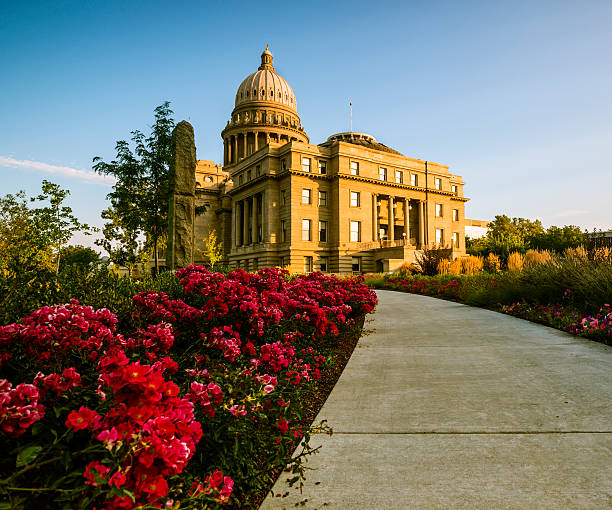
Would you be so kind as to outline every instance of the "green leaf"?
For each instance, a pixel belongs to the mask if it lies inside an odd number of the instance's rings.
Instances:
[[[16,467],[18,468],[25,465],[30,463],[35,460],[39,453],[42,451],[43,447],[34,445],[35,446],[30,446],[24,449],[17,455],[16,462]]]

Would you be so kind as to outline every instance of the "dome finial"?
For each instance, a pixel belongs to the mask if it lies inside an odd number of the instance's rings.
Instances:
[[[267,43],[264,51],[261,55],[261,64],[259,68],[259,70],[267,70],[274,71],[274,68],[272,63],[273,59],[273,55],[271,53],[268,48],[269,46]]]

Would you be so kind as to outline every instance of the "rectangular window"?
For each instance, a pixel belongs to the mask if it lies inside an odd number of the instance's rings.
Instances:
[[[382,167],[380,167],[379,170],[379,176],[380,180],[385,181],[387,180],[387,169]]]
[[[309,219],[303,219],[302,222],[302,240],[305,241],[311,241],[311,220]]]
[[[411,174],[411,186],[418,186],[418,178],[417,174]]]
[[[398,183],[402,184],[403,182],[403,172],[398,170],[396,170],[395,175],[395,182]]]
[[[250,168],[247,172],[246,177],[247,182],[251,180],[251,172]]]
[[[327,221],[319,221],[319,241],[322,242],[327,242]]]
[[[319,160],[318,165],[319,169],[319,173],[322,175],[326,175],[327,171],[326,170],[326,161],[322,160]]]
[[[355,192],[351,191],[350,194],[350,203],[351,207],[360,207],[360,192]]]
[[[350,174],[358,176],[359,174],[359,163],[357,162],[351,162],[350,165]]]
[[[361,222],[359,221],[350,221],[350,241],[353,242],[360,242],[361,240]]]
[[[302,170],[305,172],[310,172],[311,170],[311,162],[310,158],[302,158]]]
[[[288,242],[289,240],[288,225],[288,221],[286,220],[281,220],[281,241],[284,242]]]
[[[281,205],[287,205],[287,190],[281,190]]]
[[[460,236],[459,232],[455,232],[453,235],[454,246],[455,248],[459,248],[460,246]]]
[[[361,257],[352,257],[352,272],[355,273],[361,273]]]
[[[327,256],[323,256],[319,258],[319,264],[321,273],[322,272],[327,272],[328,270],[328,258]]]
[[[452,193],[456,195],[458,194],[458,186],[456,185],[452,185],[451,188]]]
[[[281,167],[284,172],[287,168],[286,160],[284,158],[281,162]]]
[[[313,271],[313,257],[311,256],[305,256],[304,259],[304,271],[305,273],[309,273]]]
[[[442,179],[440,178],[435,178],[435,189],[438,190],[442,190]]]
[[[453,213],[452,217],[453,221],[459,221],[459,210],[457,209],[453,209]]]
[[[435,213],[436,217],[442,217],[443,215],[443,205],[441,204],[435,204]]]
[[[319,198],[318,205],[322,207],[327,207],[327,192],[325,191],[319,191],[318,196],[319,194]]]
[[[260,165],[257,165],[255,171],[255,176],[258,177],[261,175],[261,169]]]
[[[287,257],[281,255],[279,264],[281,268],[287,267],[286,266]]]
[[[241,173],[239,176],[239,180],[238,184],[241,185],[243,184],[243,176]]]
[[[302,189],[302,204],[311,204],[311,189]]]
[[[436,244],[440,246],[443,246],[444,244],[444,233],[443,229],[436,229]]]

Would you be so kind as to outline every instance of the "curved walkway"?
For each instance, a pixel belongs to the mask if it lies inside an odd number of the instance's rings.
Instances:
[[[502,314],[427,297],[388,291],[378,291],[379,306],[365,326],[374,332],[363,337],[316,421],[326,419],[334,429],[334,436],[315,436],[312,445],[322,444],[321,452],[311,458],[303,492],[288,486],[284,472],[273,491],[286,497],[267,497],[261,509],[399,509],[612,509],[612,348]]]

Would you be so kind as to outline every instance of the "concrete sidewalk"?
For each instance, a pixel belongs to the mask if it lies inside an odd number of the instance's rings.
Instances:
[[[261,510],[303,509],[601,509],[612,508],[612,348],[505,315],[427,297],[388,291],[378,291],[379,305],[365,328],[375,331],[363,337],[316,421],[326,419],[335,431],[333,436],[315,436],[311,443],[323,447],[309,462],[310,471],[302,494],[286,484],[287,474],[283,474],[272,491],[287,497],[267,497]]]

